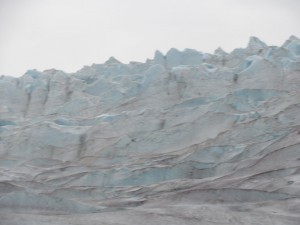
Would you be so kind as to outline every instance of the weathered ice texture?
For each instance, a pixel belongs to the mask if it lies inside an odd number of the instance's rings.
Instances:
[[[184,225],[208,225],[212,224],[227,225],[300,225],[300,40],[293,36],[280,47],[268,46],[253,36],[245,49],[236,49],[229,54],[218,48],[213,55],[190,49],[182,51],[173,48],[165,55],[157,51],[154,58],[145,63],[133,62],[124,65],[112,57],[105,63],[86,66],[72,75],[53,69],[40,72],[32,69],[20,78],[1,76],[0,81],[0,225],[96,225]]]

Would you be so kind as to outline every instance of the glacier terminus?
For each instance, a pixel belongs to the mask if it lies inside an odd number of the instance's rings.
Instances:
[[[247,48],[238,48],[229,53],[219,48],[212,54],[186,49],[182,51],[172,48],[166,54],[156,51],[153,59],[125,64],[112,57],[104,63],[86,66],[74,73],[66,73],[60,70],[52,69],[43,71],[29,70],[20,78],[0,76],[0,225],[7,225],[158,225],[294,225],[300,225],[300,40],[292,35],[282,46],[269,46],[255,37],[251,37]]]

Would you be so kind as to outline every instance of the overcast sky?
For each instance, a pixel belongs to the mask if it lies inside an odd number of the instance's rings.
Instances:
[[[74,72],[86,65],[94,63],[102,63],[113,56],[125,63],[132,61],[144,61],[148,58],[152,58],[156,49],[160,50],[164,53],[172,47],[180,49],[191,48],[206,52],[212,52],[219,46],[225,50],[230,51],[237,47],[245,47],[250,36],[256,36],[269,45],[280,45],[292,34],[300,37],[300,0],[295,0],[0,0],[0,75],[22,76],[28,69],[44,70],[51,68],[61,69],[67,72]]]

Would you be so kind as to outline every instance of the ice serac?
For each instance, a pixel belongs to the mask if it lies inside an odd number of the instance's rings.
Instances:
[[[238,48],[229,53],[219,48],[213,55],[190,49],[180,51],[174,48],[164,54],[156,50],[154,58],[145,63],[135,62],[124,64],[112,57],[103,64],[94,64],[70,74],[54,69],[42,71],[29,70],[20,78],[0,76],[0,225],[101,224],[140,225],[167,224],[187,224],[191,225],[230,224],[299,225],[300,211],[300,40],[292,35],[282,46],[269,46],[255,37],[251,37],[246,48]]]
[[[267,45],[256,37],[250,37],[250,38],[247,48],[253,51],[258,51],[258,52],[263,50],[263,49],[267,48]]]

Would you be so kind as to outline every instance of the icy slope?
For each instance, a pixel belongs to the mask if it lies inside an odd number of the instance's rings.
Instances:
[[[133,62],[125,65],[112,57],[106,63],[87,66],[72,75],[54,69],[41,72],[32,69],[20,78],[1,76],[0,81],[0,225],[43,224],[186,224],[289,224],[298,225],[300,220],[300,45],[300,40],[293,36],[280,47],[269,46],[252,36],[246,49],[236,49],[229,54],[218,48],[213,55],[189,49],[181,52],[173,48],[165,55],[157,51],[154,58],[145,63]]]

